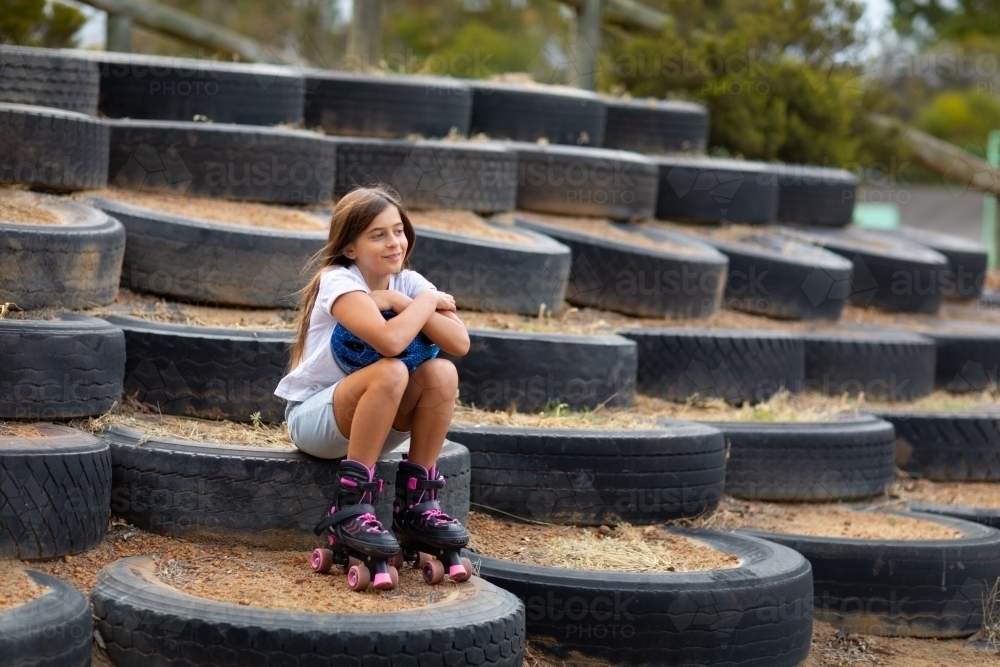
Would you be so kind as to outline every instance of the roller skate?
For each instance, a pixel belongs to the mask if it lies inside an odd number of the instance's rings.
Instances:
[[[422,466],[409,462],[404,455],[397,472],[392,528],[402,548],[401,553],[393,559],[393,564],[400,568],[405,561],[421,571],[425,582],[432,585],[442,582],[446,574],[454,582],[466,581],[472,574],[473,570],[469,559],[460,555],[460,550],[467,545],[470,536],[459,521],[450,517],[441,510],[435,494],[445,485],[445,479],[438,474],[435,465],[429,471]]]
[[[382,488],[382,479],[375,479],[375,468],[368,469],[360,462],[344,459],[339,465],[335,487],[335,498],[328,514],[315,527],[314,532],[324,537],[326,547],[315,549],[310,560],[314,572],[326,573],[335,565],[341,573],[346,574],[349,587],[356,591],[364,591],[370,584],[380,590],[391,590],[398,585],[398,571],[389,561],[399,553],[399,544],[390,532],[384,529],[376,517],[374,505],[375,496]]]

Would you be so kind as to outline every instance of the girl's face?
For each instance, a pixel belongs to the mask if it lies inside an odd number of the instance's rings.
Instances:
[[[353,260],[364,273],[387,275],[396,273],[401,270],[408,244],[399,212],[395,206],[389,206],[374,218],[365,230],[343,248],[343,255]]]

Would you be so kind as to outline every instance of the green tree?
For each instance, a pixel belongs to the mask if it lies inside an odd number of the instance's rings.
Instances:
[[[897,30],[905,36],[920,32],[919,28],[925,26],[931,30],[930,38],[960,39],[970,35],[1000,35],[1000,4],[995,0],[892,0],[894,11],[894,23]]]
[[[84,14],[74,7],[56,2],[46,2],[46,0],[0,0],[0,42],[31,46],[62,48],[76,45],[76,34],[86,21]]]
[[[1000,101],[992,95],[980,93],[974,90],[943,92],[934,97],[928,105],[921,109],[916,119],[916,126],[929,133],[966,149],[984,154],[987,137],[991,130],[1000,128]]]

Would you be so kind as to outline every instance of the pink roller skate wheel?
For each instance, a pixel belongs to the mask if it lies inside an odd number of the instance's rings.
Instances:
[[[383,573],[379,572],[374,575],[374,587],[381,590],[392,589],[394,586],[391,575],[387,572]]]

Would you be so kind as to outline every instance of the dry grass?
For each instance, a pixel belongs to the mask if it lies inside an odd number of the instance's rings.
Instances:
[[[827,642],[827,646],[819,649],[820,657],[824,664],[833,667],[852,667],[856,665],[880,665],[885,664],[883,656],[888,654],[871,637],[860,635],[855,635],[842,630],[835,633],[834,637]]]
[[[535,240],[530,237],[519,233],[513,228],[509,230],[502,229],[486,224],[483,218],[470,211],[442,209],[414,210],[408,214],[412,224],[416,226],[418,242],[420,233],[419,228],[424,227],[455,233],[520,244],[533,244]]]
[[[281,448],[293,448],[285,423],[274,425],[263,424],[259,419],[259,413],[250,416],[252,424],[163,415],[152,411],[149,407],[139,403],[133,398],[126,398],[127,405],[118,409],[114,408],[100,417],[77,420],[70,425],[92,433],[114,426],[128,428],[142,433],[149,438],[170,438],[217,444]]]
[[[977,638],[981,641],[985,642],[988,648],[995,651],[1000,647],[1000,577],[991,585],[987,584],[984,589],[983,598],[983,616],[982,625]]]
[[[45,435],[32,425],[13,422],[4,422],[0,421],[0,436],[27,438],[43,437]]]

